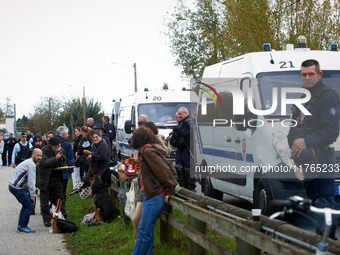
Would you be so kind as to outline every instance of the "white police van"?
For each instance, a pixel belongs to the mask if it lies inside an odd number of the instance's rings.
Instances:
[[[129,145],[129,141],[132,137],[132,133],[134,129],[138,128],[138,116],[145,113],[148,117],[148,121],[154,122],[157,127],[160,134],[167,138],[173,127],[177,125],[175,117],[178,108],[183,107],[190,108],[190,92],[184,88],[179,91],[165,89],[161,90],[150,91],[146,89],[142,92],[137,92],[130,95],[118,102],[120,105],[119,110],[114,106],[115,115],[118,111],[116,129],[117,129],[117,145],[116,143],[118,158],[121,159],[125,159],[131,156],[133,152]],[[174,159],[174,151],[170,156]]]
[[[196,164],[192,170],[199,178],[204,194],[221,200],[224,193],[252,202],[256,208],[261,208],[264,215],[271,212],[270,204],[273,199],[285,199],[294,194],[305,195],[305,190],[302,182],[295,175],[300,173],[290,160],[290,151],[286,137],[292,122],[290,118],[292,103],[298,104],[302,102],[303,83],[300,74],[300,66],[303,61],[309,59],[316,59],[324,73],[323,80],[327,85],[335,88],[340,96],[340,54],[337,50],[337,45],[333,44],[330,51],[313,51],[308,48],[301,42],[296,49],[293,45],[288,45],[284,51],[272,51],[269,44],[264,44],[264,51],[245,54],[205,68],[202,80],[200,84],[196,123],[195,141],[191,150],[195,152]],[[331,146],[335,147],[337,164],[340,165],[340,138]],[[337,172],[336,189],[339,196],[340,176]],[[209,96],[206,92],[210,92],[213,97]]]

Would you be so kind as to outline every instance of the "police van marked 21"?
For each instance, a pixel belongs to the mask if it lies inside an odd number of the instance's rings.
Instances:
[[[115,103],[112,115],[115,120],[115,125],[117,128],[117,142],[115,145],[119,159],[125,159],[131,156],[133,152],[129,145],[129,141],[132,137],[132,133],[134,129],[138,128],[138,116],[145,113],[148,117],[148,121],[154,122],[157,127],[160,134],[167,138],[173,127],[177,125],[175,118],[175,115],[179,107],[185,106],[189,109],[190,103],[190,92],[184,88],[179,91],[165,89],[150,91],[146,89],[142,92],[137,92],[127,96],[120,101]],[[171,159],[174,159],[174,151],[171,156]]]
[[[306,196],[303,182],[297,177],[299,173],[290,160],[290,151],[286,137],[292,122],[290,118],[292,104],[302,104],[303,85],[300,73],[301,63],[308,59],[317,59],[324,74],[322,80],[340,94],[340,54],[337,50],[337,45],[333,44],[330,51],[315,51],[300,43],[295,50],[293,44],[288,44],[285,51],[272,51],[269,44],[265,44],[262,52],[248,53],[205,68],[199,91],[195,134],[191,150],[195,153],[196,163],[192,169],[199,180],[204,194],[217,199],[222,199],[224,193],[252,202],[256,208],[261,208],[263,214],[271,214],[270,204],[273,199],[285,199],[293,195],[299,195]],[[340,138],[331,146],[335,148],[336,166],[340,165]],[[339,203],[340,172],[336,172],[336,202]]]

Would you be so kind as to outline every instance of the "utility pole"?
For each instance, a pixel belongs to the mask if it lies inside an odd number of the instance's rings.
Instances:
[[[85,92],[85,87],[83,87],[83,108],[84,120],[84,124],[82,125],[86,126],[86,107]]]
[[[16,139],[17,135],[17,130],[16,115],[16,105],[14,102],[14,136]]]
[[[134,63],[133,68],[134,68],[134,72],[135,86],[135,92],[139,91],[137,89],[137,76],[136,67],[136,63]]]

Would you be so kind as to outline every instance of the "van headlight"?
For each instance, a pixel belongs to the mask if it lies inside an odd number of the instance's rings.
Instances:
[[[290,150],[286,136],[280,131],[277,131],[273,136],[273,144],[278,156],[284,164],[285,164],[290,167],[291,165],[292,167],[291,154],[291,150]]]

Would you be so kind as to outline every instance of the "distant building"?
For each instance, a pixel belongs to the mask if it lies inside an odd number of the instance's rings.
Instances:
[[[14,127],[15,123],[14,116],[6,116],[6,128],[9,133],[13,133],[14,135],[15,129],[15,125]]]

